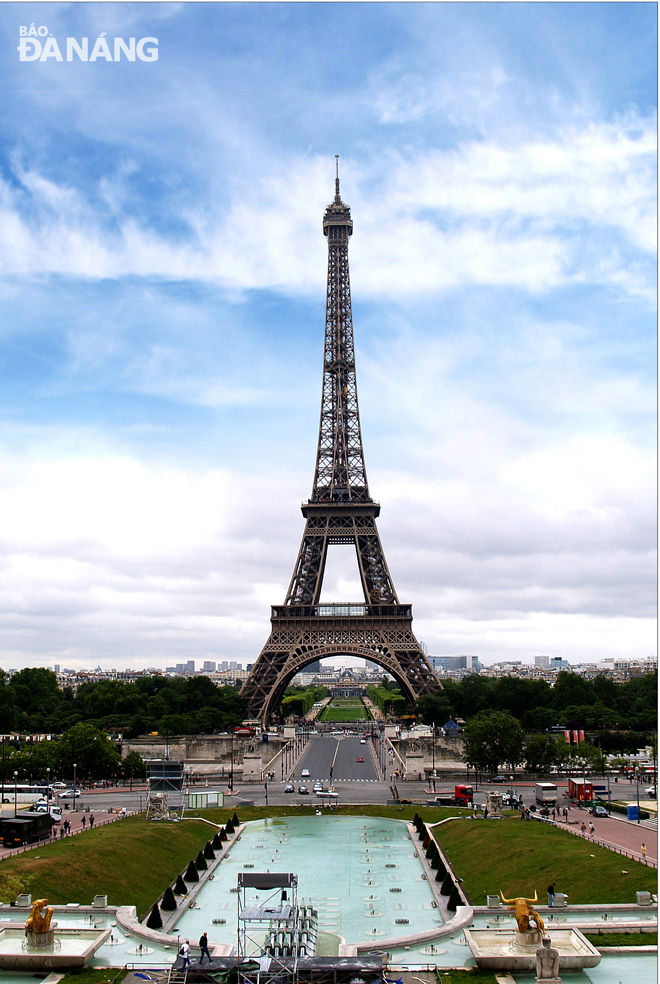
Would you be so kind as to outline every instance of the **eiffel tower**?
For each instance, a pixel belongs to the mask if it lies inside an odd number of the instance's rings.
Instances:
[[[375,522],[381,506],[370,497],[364,462],[357,393],[347,244],[353,228],[349,206],[341,201],[337,161],[334,201],[324,210],[323,231],[328,241],[328,266],[322,399],[319,436],[312,496],[301,508],[307,523],[284,605],[271,607],[271,633],[242,689],[251,716],[265,721],[277,709],[290,679],[312,661],[335,655],[353,655],[375,662],[393,676],[410,704],[423,695],[437,692],[442,687],[412,631],[412,605],[399,604]],[[329,544],[354,544],[365,601],[355,604],[319,604]]]

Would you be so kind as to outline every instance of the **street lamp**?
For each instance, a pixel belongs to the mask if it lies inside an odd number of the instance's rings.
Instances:
[[[73,811],[76,812],[76,768],[77,766],[75,762],[73,764]]]
[[[433,791],[435,792],[436,787],[435,782],[436,771],[435,766],[435,722],[433,722],[432,727],[432,781]]]
[[[15,797],[15,811],[14,815],[16,818],[17,814],[17,782],[18,772],[14,770],[14,775]]]
[[[233,793],[233,779],[234,757],[234,732],[232,729],[231,736],[231,755],[230,774],[229,791]]]

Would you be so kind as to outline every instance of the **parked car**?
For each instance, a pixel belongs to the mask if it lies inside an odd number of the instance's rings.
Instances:
[[[287,783],[284,788],[284,793],[294,793],[295,789],[293,784],[289,783]]]
[[[609,815],[607,809],[603,805],[599,804],[594,804],[589,810],[590,814],[597,817],[608,817]]]
[[[488,783],[493,784],[501,784],[507,782],[507,778],[503,776],[497,775],[488,779]]]
[[[309,791],[306,785],[301,785],[298,790],[299,794],[304,795],[309,794]]]
[[[310,777],[310,773],[308,769],[303,769],[301,773],[301,777],[304,778],[308,778]]]

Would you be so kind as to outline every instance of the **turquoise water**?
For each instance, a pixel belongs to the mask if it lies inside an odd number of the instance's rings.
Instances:
[[[598,967],[588,968],[578,974],[561,973],[562,984],[654,984],[657,980],[657,956],[653,954],[629,954],[624,956],[618,955],[604,955]],[[536,975],[524,975],[514,974],[516,984],[533,984]]]
[[[196,907],[185,911],[172,933],[196,940],[205,929],[213,943],[236,943],[237,874],[247,870],[297,873],[298,877],[298,899],[313,905],[319,912],[318,930],[339,935],[348,943],[383,940],[440,928],[443,922],[405,823],[379,818],[313,816],[263,820],[249,823],[239,842],[234,844],[225,860],[215,870],[214,879],[204,885],[197,896]],[[248,891],[248,901],[264,900],[271,894]],[[226,925],[213,924],[213,919],[226,919]]]

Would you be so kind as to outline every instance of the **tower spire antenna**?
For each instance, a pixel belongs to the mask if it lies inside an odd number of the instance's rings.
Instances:
[[[340,193],[339,176],[338,165],[339,159],[339,155],[335,155],[336,163],[336,168],[335,191],[335,197],[334,201],[338,204],[341,203]]]

